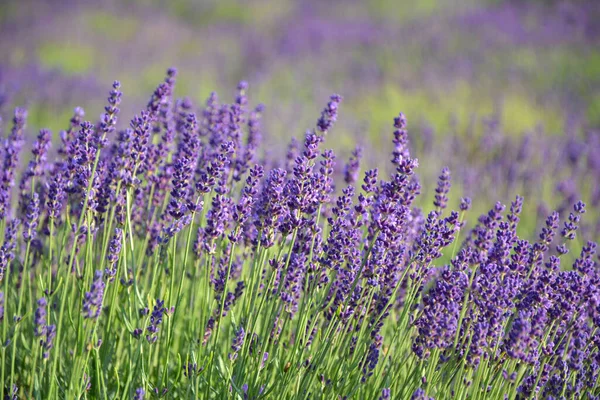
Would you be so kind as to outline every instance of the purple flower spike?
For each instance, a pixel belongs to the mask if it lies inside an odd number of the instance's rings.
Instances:
[[[17,231],[20,224],[20,219],[13,219],[7,226],[5,232],[5,236],[4,243],[0,249],[0,281],[2,281],[7,267],[8,267],[15,257],[15,253],[14,252],[16,247]]]
[[[147,155],[150,138],[150,125],[153,121],[151,115],[145,111],[142,111],[140,115],[134,117],[130,124],[133,131],[133,137],[131,151],[132,164],[134,165],[134,169],[142,167],[142,165],[147,158]]]
[[[51,132],[46,129],[41,129],[38,135],[32,151],[33,159],[29,162],[27,170],[24,175],[23,180],[29,179],[35,176],[40,177],[43,173],[45,166],[47,154],[51,144]],[[21,191],[29,188],[21,187]]]
[[[288,210],[285,206],[284,185],[286,175],[286,171],[281,169],[276,169],[269,172],[262,192],[256,204],[256,210],[257,218],[255,222],[256,228],[261,234],[261,241],[263,246],[270,247],[274,244],[274,237],[276,233],[276,229],[280,226],[282,220],[287,214]]]
[[[379,400],[390,400],[391,398],[391,390],[388,388],[384,388],[383,390],[382,388],[382,393],[380,397],[379,396]]]
[[[119,81],[114,81],[108,99],[108,104],[105,108],[105,112],[102,116],[100,126],[101,135],[98,146],[103,147],[105,143],[102,143],[108,135],[114,132],[117,121],[117,117],[120,111],[118,108],[121,102],[122,92],[120,91],[121,85]]]
[[[0,191],[0,220],[5,219],[10,210],[10,191],[14,184],[15,173],[19,162],[19,154],[23,145],[24,139],[24,133],[27,116],[27,110],[18,107],[15,111],[13,121],[13,127],[9,136],[4,145],[4,156],[3,167],[1,172]]]
[[[439,177],[438,184],[435,190],[436,194],[434,204],[440,211],[445,209],[447,205],[448,199],[447,195],[450,189],[451,184],[450,181],[450,170],[446,167],[444,167],[440,176]]]
[[[112,283],[116,275],[117,270],[116,266],[118,261],[121,250],[122,244],[123,232],[120,228],[116,228],[115,233],[109,244],[109,248],[107,256],[107,260],[109,264],[109,267],[105,269],[105,274]]]
[[[33,193],[33,197],[30,199],[23,225],[24,225],[23,238],[25,242],[30,242],[36,238],[37,234],[37,228],[39,216],[40,209],[39,208],[39,197],[37,193]]]
[[[102,279],[103,275],[102,271],[97,270],[95,273],[94,279],[91,286],[90,291],[85,293],[83,304],[83,313],[85,318],[93,319],[97,319],[99,317],[102,310],[103,297],[104,295],[105,285]]]
[[[322,112],[321,116],[317,122],[317,127],[322,135],[326,135],[336,121],[337,120],[338,108],[343,98],[339,95],[335,94],[330,97],[330,100],[325,108]]]
[[[64,206],[65,190],[65,184],[62,173],[58,172],[53,178],[48,188],[48,194],[46,202],[47,213],[49,218],[56,219],[60,216]]]
[[[575,232],[577,231],[579,222],[580,222],[581,216],[583,214],[586,212],[585,207],[585,203],[578,201],[574,206],[574,213],[570,213],[569,217],[567,222],[565,222],[564,227],[561,231],[562,237],[569,240],[573,240],[576,236]]]
[[[348,162],[344,167],[344,180],[346,184],[354,184],[358,179],[359,172],[360,168],[360,161],[362,157],[362,147],[357,146],[353,152]]]
[[[37,307],[35,312],[34,321],[34,335],[37,337],[44,335],[46,332],[46,308],[48,304],[45,298],[40,298],[37,302]]]
[[[240,327],[236,333],[231,346],[231,351],[233,351],[229,354],[229,358],[231,361],[235,361],[238,355],[239,350],[240,350],[243,345],[245,337],[245,331],[244,329],[241,325]]]
[[[54,340],[56,336],[56,325],[49,325],[45,327],[45,337],[40,341],[43,351],[43,358],[48,360],[50,352],[54,344]]]
[[[136,400],[144,400],[145,398],[145,390],[141,387],[136,389],[135,394],[133,399]]]
[[[418,388],[413,394],[410,399],[413,400],[430,400],[430,398],[428,398],[425,392],[422,388]]]
[[[163,318],[167,310],[164,306],[164,300],[157,300],[150,317],[150,323],[146,329],[147,333],[146,339],[150,343],[154,343],[158,338],[159,326],[163,323]]]
[[[471,207],[471,199],[468,197],[463,197],[465,198],[461,198],[460,205],[460,210],[464,212],[469,210]]]
[[[376,335],[368,350],[365,363],[363,367],[363,375],[360,382],[365,383],[369,377],[373,375],[375,367],[377,366],[379,360],[380,350],[383,340],[383,339],[380,335]]]

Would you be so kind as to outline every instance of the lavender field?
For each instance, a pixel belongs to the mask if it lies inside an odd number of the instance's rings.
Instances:
[[[0,305],[1,399],[600,399],[600,258],[597,252],[600,227],[600,3],[595,1],[427,0],[416,2],[385,0],[58,1],[8,0],[0,3]]]

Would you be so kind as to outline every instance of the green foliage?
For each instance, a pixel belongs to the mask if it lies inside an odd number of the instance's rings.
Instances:
[[[598,127],[600,127],[600,94],[596,94],[592,99],[588,107],[587,113],[587,117],[591,125]]]
[[[96,34],[114,41],[124,42],[133,38],[139,29],[141,22],[139,19],[130,16],[118,15],[104,11],[93,10],[95,11],[85,11],[81,17],[85,25],[90,27],[93,31]]]
[[[41,44],[38,49],[38,59],[43,66],[49,68],[58,69],[67,74],[82,74],[89,71],[93,68],[95,60],[95,52],[91,47],[74,43],[49,41]]]
[[[523,93],[507,88],[504,94],[499,94],[500,104],[496,104],[485,89],[481,90],[465,81],[460,81],[447,90],[432,92],[425,89],[413,90],[392,86],[387,86],[377,90],[371,94],[365,95],[355,111],[359,108],[366,109],[371,122],[369,134],[375,143],[381,143],[383,134],[387,125],[386,113],[390,110],[405,110],[412,115],[416,126],[423,122],[432,127],[437,134],[441,136],[448,133],[448,123],[454,119],[457,123],[456,128],[457,132],[465,132],[473,118],[479,118],[499,112],[501,124],[506,133],[518,136],[542,123],[549,132],[558,132],[562,127],[562,119],[559,112],[550,108],[537,105],[534,101],[527,98]]]

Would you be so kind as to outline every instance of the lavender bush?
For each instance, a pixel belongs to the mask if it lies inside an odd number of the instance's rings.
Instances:
[[[507,207],[499,202],[477,219],[470,210],[473,201],[463,196],[457,211],[450,210],[452,191],[452,171],[444,167],[432,197],[422,202],[417,160],[411,152],[406,117],[400,113],[390,123],[390,173],[366,167],[359,147],[344,161],[326,148],[342,105],[342,96],[332,95],[315,124],[299,141],[292,139],[287,154],[268,154],[260,148],[262,107],[249,104],[247,83],[240,82],[231,104],[212,93],[201,109],[188,100],[173,98],[177,72],[171,68],[127,129],[118,129],[122,94],[120,82],[114,82],[101,120],[90,122],[78,107],[60,135],[59,149],[49,155],[50,131],[41,130],[26,165],[23,144],[28,112],[17,109],[2,150],[0,255],[2,343],[2,398],[362,398],[377,399],[512,398],[597,398],[600,355],[600,273],[595,242],[580,239],[587,205],[576,200],[561,222],[558,212],[548,212],[537,236],[519,235],[519,222],[528,199],[518,196]]]

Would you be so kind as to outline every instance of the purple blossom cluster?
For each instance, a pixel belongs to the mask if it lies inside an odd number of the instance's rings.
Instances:
[[[516,230],[524,198],[517,197],[504,217],[504,206],[498,203],[488,214],[481,217],[448,267],[444,267],[433,281],[432,286],[424,295],[419,318],[414,322],[419,331],[412,348],[419,357],[427,358],[435,354],[442,362],[451,363],[455,359],[462,359],[474,366],[493,363],[501,365],[512,360],[532,367],[518,388],[519,397],[526,398],[532,393],[540,393],[544,398],[559,397],[565,393],[577,397],[593,392],[596,383],[583,377],[596,374],[598,353],[597,320],[595,315],[600,294],[597,288],[599,273],[595,242],[588,242],[582,247],[580,255],[572,260],[565,259],[566,247],[562,243],[554,249],[549,245],[558,237],[558,213],[551,213],[536,242],[532,243],[518,237]],[[559,235],[572,240],[586,206],[578,201]]]
[[[150,316],[150,322],[146,330],[147,334],[146,338],[149,343],[155,343],[158,337],[159,328],[163,321],[164,316],[168,310],[164,306],[164,300],[157,300],[153,308],[152,312]]]
[[[89,291],[85,293],[82,310],[86,318],[96,319],[101,315],[105,288],[105,284],[103,280],[103,275],[102,271],[97,270],[94,275],[93,281]]]
[[[450,168],[443,168],[428,207],[420,209],[418,201],[422,188],[416,172],[420,162],[412,155],[406,115],[400,113],[391,121],[391,167],[387,172],[362,168],[363,150],[357,146],[343,168],[336,168],[336,154],[327,148],[343,98],[334,94],[302,141],[292,139],[282,160],[260,152],[262,106],[250,108],[246,81],[239,84],[232,104],[223,103],[213,92],[200,110],[188,99],[173,99],[176,71],[170,68],[143,110],[136,114],[127,128],[119,129],[120,83],[114,82],[100,122],[83,121],[84,113],[76,109],[67,129],[60,134],[61,146],[54,161],[47,158],[48,131],[41,131],[19,187],[17,208],[8,201],[0,221],[5,231],[0,249],[1,317],[12,329],[1,332],[15,364],[21,326],[30,326],[35,346],[33,354],[10,372],[10,384],[27,381],[27,368],[39,359],[55,376],[48,383],[49,398],[56,394],[65,369],[55,364],[60,356],[71,355],[69,395],[108,394],[106,379],[109,369],[127,368],[125,389],[138,399],[152,392],[159,397],[175,391],[181,398],[204,389],[253,398],[263,392],[308,397],[321,389],[323,397],[353,393],[368,398],[410,398],[455,397],[526,398],[533,396],[578,398],[596,394],[600,357],[600,274],[595,242],[582,240],[582,223],[595,209],[573,200],[570,213],[549,212],[537,239],[520,234],[526,199],[517,195],[508,208],[499,201],[471,225],[466,224],[473,202],[468,196],[452,202]],[[5,199],[11,199],[26,113],[18,109],[3,154]],[[182,370],[191,387],[185,393],[178,378]]]

